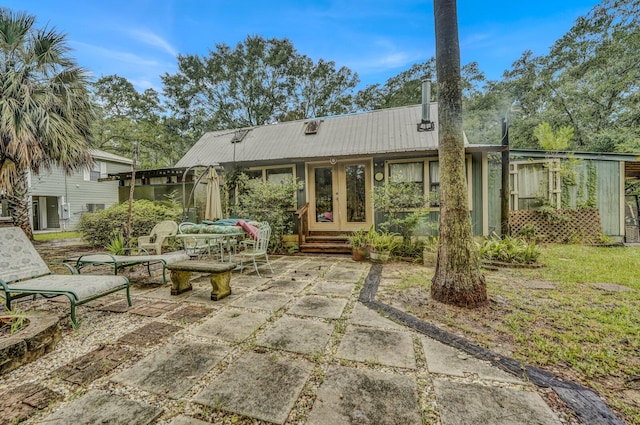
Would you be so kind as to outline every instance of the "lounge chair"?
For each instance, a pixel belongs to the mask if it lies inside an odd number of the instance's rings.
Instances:
[[[168,220],[167,221],[163,221],[155,225],[149,236],[139,236],[137,240],[138,244],[138,247],[148,251],[154,250],[156,254],[161,254],[162,247],[171,237],[176,235],[178,231],[178,226],[176,222]]]
[[[69,299],[71,306],[71,322],[77,327],[75,307],[101,297],[121,290],[125,291],[128,304],[132,305],[129,290],[129,281],[125,276],[107,275],[54,274],[40,256],[22,230],[16,227],[0,228],[0,290],[4,292],[4,298],[7,309],[11,310],[11,304],[12,300],[28,296],[35,296],[39,295],[48,298],[64,295]],[[72,268],[68,266],[69,273],[74,273]]]

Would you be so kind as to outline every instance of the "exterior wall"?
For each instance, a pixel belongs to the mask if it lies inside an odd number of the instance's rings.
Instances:
[[[40,229],[57,228],[65,230],[73,230],[79,221],[81,214],[88,211],[87,204],[102,205],[107,208],[118,202],[118,181],[85,181],[85,172],[81,171],[68,175],[60,168],[56,167],[48,171],[44,171],[37,175],[31,176],[29,193],[31,198],[39,200],[39,215]],[[106,164],[106,173],[101,173],[105,178],[107,173],[126,172],[131,167],[126,164],[102,161]],[[51,204],[57,201],[58,205],[58,227],[53,227],[56,225],[55,220],[51,220]],[[68,204],[69,213],[63,212],[63,204]],[[47,208],[49,209],[49,220],[47,220]]]
[[[470,158],[471,170],[471,182],[470,182],[472,197],[470,201],[473,234],[477,236],[484,235],[486,228],[491,228],[491,224],[484,221],[487,211],[492,212],[492,210],[485,205],[488,199],[494,199],[483,194],[487,182],[483,183],[483,179],[487,180],[482,174],[490,174],[490,170],[487,170],[483,173],[483,158],[487,156],[477,152],[466,156]],[[391,158],[378,156],[373,157],[373,167],[371,175],[373,176],[377,173],[385,173],[386,169],[385,165],[386,161],[391,160],[395,161],[400,160],[425,159],[437,159],[437,153],[429,155],[410,156],[396,157]],[[295,167],[296,176],[298,181],[303,181],[306,187],[307,182],[305,181],[306,171],[306,164],[302,162],[293,163]],[[435,234],[437,234],[437,229],[439,217],[439,211],[436,209],[429,214],[429,219],[433,224]],[[298,208],[309,201],[306,197],[307,190],[299,190],[297,196]],[[374,217],[375,224],[378,225],[386,220],[385,213],[376,210]],[[377,181],[373,178],[373,187],[383,185],[384,181]],[[498,192],[497,202],[499,215],[499,186],[500,180],[497,174]],[[278,164],[270,163],[264,166],[283,165],[292,165],[291,161],[286,163]],[[232,169],[232,164],[222,164],[226,171]],[[498,216],[497,225],[497,229],[499,230],[500,221]],[[263,165],[256,164],[258,167]]]
[[[587,181],[590,166],[596,171],[596,202],[599,212],[604,234],[619,242],[623,240],[625,231],[623,222],[624,206],[624,168],[618,159],[605,160],[584,154],[579,154],[574,165],[578,179],[577,185],[569,187],[568,201],[571,208],[576,208],[580,201],[586,200],[588,193]],[[534,193],[542,182],[546,182],[547,178],[540,175],[542,171],[530,175],[533,171],[533,167],[518,174],[518,184],[519,192]],[[511,161],[526,161],[530,159],[538,160],[545,159],[539,155],[529,156],[522,154],[511,154]],[[568,157],[563,157],[561,161],[566,162]],[[499,202],[496,206],[499,214]],[[542,167],[537,167],[541,170],[547,170]],[[521,204],[522,209],[528,209]],[[560,188],[565,191],[568,188]],[[513,209],[513,198],[511,204]],[[499,163],[495,165],[499,167]]]

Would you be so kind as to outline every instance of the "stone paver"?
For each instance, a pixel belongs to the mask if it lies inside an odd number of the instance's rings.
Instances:
[[[350,317],[348,323],[363,326],[374,327],[386,329],[390,329],[405,330],[405,327],[390,320],[382,316],[377,312],[367,307],[358,301],[355,305]]]
[[[309,296],[304,296],[297,300],[288,310],[289,313],[304,316],[309,316],[330,319],[339,319],[348,301],[344,299],[337,299],[320,296],[311,295]]]
[[[141,347],[146,347],[157,344],[183,328],[169,324],[158,322],[151,322],[121,337],[117,342],[124,344]]]
[[[183,415],[180,415],[176,417],[168,424],[173,425],[211,425],[210,422],[206,422],[195,418]]]
[[[523,425],[560,425],[558,418],[545,403],[538,393],[534,392],[513,390],[505,388],[494,387],[450,381],[442,379],[434,379],[433,383],[440,414],[442,425],[475,425],[479,424],[508,425],[518,424]]]
[[[161,347],[139,362],[115,376],[112,380],[141,388],[147,391],[173,398],[181,397],[226,355],[228,348],[220,345],[207,344],[183,341],[175,344],[171,344]]]
[[[277,311],[290,301],[292,297],[288,295],[265,292],[258,292],[256,293],[249,294],[232,303],[233,306],[265,310],[273,312]]]
[[[270,278],[259,278],[256,276],[252,276],[238,275],[234,273],[232,275],[232,279],[231,283],[232,291],[236,288],[251,289],[256,288],[262,285],[270,280]]]
[[[416,366],[415,356],[412,337],[410,333],[397,331],[361,327],[352,325],[348,327],[336,352],[336,356],[344,359],[362,362],[370,362],[383,365],[414,369]]]
[[[218,338],[226,341],[237,342],[243,341],[264,324],[271,314],[264,312],[255,312],[242,309],[225,309],[216,314],[215,316],[205,321],[198,326],[189,331],[193,334],[210,338]]]
[[[126,312],[131,308],[126,300],[120,300],[120,301],[102,306],[96,309],[102,311],[116,313],[122,313]],[[140,302],[136,300],[135,306],[142,305],[146,302]]]
[[[362,273],[354,272],[354,270],[340,267],[336,267],[327,273],[323,278],[328,281],[335,281],[343,283],[357,283],[362,277]]]
[[[44,419],[42,423],[49,425],[91,425],[98,424],[121,425],[145,425],[151,423],[162,414],[162,409],[101,391],[93,391],[65,405],[56,412]]]
[[[289,293],[299,293],[306,287],[311,283],[309,281],[286,279],[275,279],[262,288],[260,287],[261,291],[269,291]]]
[[[143,305],[134,307],[129,310],[129,313],[149,317],[158,317],[161,315],[178,307],[178,304],[173,302],[159,301],[154,302]]]
[[[80,385],[85,385],[109,373],[123,362],[132,358],[135,355],[123,347],[115,346],[107,346],[92,351],[76,359],[70,363],[58,369],[55,373],[63,379],[68,382]]]
[[[551,290],[556,288],[556,285],[552,282],[545,281],[539,280],[533,280],[529,281],[523,281],[521,284],[526,287],[530,289],[543,290]]]
[[[421,337],[423,347],[429,372],[438,374],[442,374],[462,377],[469,373],[477,374],[480,378],[495,381],[524,384],[524,382],[512,375],[475,358],[446,345],[427,337]]]
[[[284,316],[277,321],[264,334],[257,338],[256,343],[259,345],[294,352],[306,354],[319,353],[323,352],[333,330],[333,326],[325,323],[308,319],[301,319]]]
[[[218,377],[196,397],[195,401],[205,405],[279,424],[283,424],[311,373],[312,365],[306,361],[285,359],[279,359],[270,354],[261,354],[248,352],[233,363]]]
[[[38,411],[43,409],[51,403],[64,399],[62,395],[49,389],[38,383],[24,384],[10,391],[0,395],[0,424],[11,424],[23,422]]]
[[[633,289],[629,287],[617,284],[609,283],[592,283],[591,285],[596,288],[604,291],[617,292],[634,292],[634,289]]]
[[[355,289],[355,284],[350,283],[330,282],[318,282],[311,288],[309,292],[315,294],[326,295],[330,295],[342,297],[350,297]]]
[[[184,323],[193,323],[198,321],[212,313],[215,309],[202,306],[197,306],[189,305],[174,312],[167,316],[168,319],[175,320]]]
[[[318,391],[317,398],[307,421],[307,425],[364,424],[389,425],[422,424],[416,393],[416,383],[414,377],[351,368],[340,366],[330,366]]]

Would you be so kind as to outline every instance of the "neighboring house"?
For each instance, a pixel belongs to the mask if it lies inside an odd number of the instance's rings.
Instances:
[[[62,168],[55,167],[48,171],[43,171],[39,174],[29,174],[29,191],[32,225],[33,230],[57,229],[66,230],[74,229],[80,218],[82,213],[104,209],[118,203],[118,182],[106,179],[109,173],[123,172],[131,169],[132,160],[106,152],[92,149],[90,152],[94,160],[94,167],[67,175]]]
[[[419,105],[378,110],[357,114],[287,122],[241,129],[216,131],[204,134],[201,138],[175,166],[180,167],[218,164],[228,171],[240,166],[249,174],[264,180],[276,182],[286,175],[303,182],[303,189],[298,194],[298,209],[308,203],[308,228],[311,232],[333,234],[369,227],[385,217],[374,210],[371,199],[372,188],[395,176],[413,184],[426,194],[439,195],[440,169],[438,159],[438,125],[429,119],[437,120],[437,104],[428,105]],[[489,235],[489,189],[488,160],[489,152],[501,151],[502,146],[472,145],[466,143],[465,148],[471,215],[474,235]],[[433,218],[437,221],[438,207],[437,201],[431,208]],[[499,213],[499,201],[495,205]]]

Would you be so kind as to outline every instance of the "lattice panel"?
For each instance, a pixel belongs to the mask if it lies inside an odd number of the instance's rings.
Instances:
[[[603,232],[598,209],[577,209],[575,210],[557,210],[558,217],[548,215],[532,210],[518,210],[510,212],[511,235],[521,235],[536,239],[540,243],[590,242],[595,243],[600,241]]]

